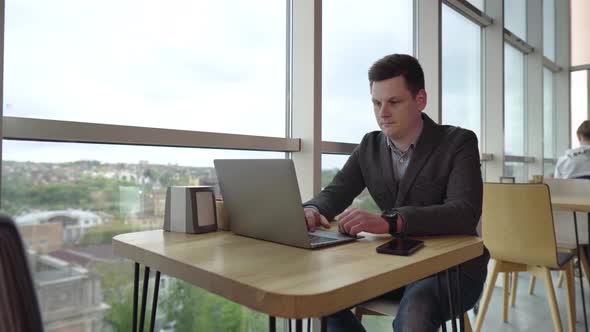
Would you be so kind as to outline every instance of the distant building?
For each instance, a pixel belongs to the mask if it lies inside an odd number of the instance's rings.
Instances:
[[[33,251],[29,251],[29,263],[32,268],[35,286],[38,294],[44,326],[47,332],[96,332],[105,330],[103,323],[105,312],[110,308],[107,304],[102,302],[102,295],[100,279],[89,274],[87,270],[81,267],[73,266],[62,260],[44,255],[39,255]]]
[[[58,250],[62,247],[63,241],[63,227],[61,223],[49,223],[45,224],[39,224],[19,225],[19,231],[23,240],[27,245],[27,247],[39,253],[44,254]]]
[[[62,225],[63,235],[63,243],[78,243],[84,234],[91,228],[105,223],[105,221],[101,215],[93,212],[80,210],[59,210],[55,211],[49,211],[35,212],[15,217],[16,224],[20,227],[30,225],[57,223]]]

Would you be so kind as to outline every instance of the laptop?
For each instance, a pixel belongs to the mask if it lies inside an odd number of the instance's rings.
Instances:
[[[216,159],[214,163],[224,203],[230,222],[231,231],[236,234],[302,248],[317,248],[356,240],[356,238],[336,232],[317,229],[313,232],[308,232],[303,209],[294,166],[291,159]]]

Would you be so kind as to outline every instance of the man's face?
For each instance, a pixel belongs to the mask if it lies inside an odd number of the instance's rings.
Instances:
[[[385,80],[374,82],[371,88],[372,101],[375,115],[377,121],[384,134],[391,139],[396,140],[401,140],[407,137],[413,133],[412,129],[416,128],[421,120],[421,111],[426,107],[426,92],[422,89],[414,97],[407,87],[403,76],[399,76]]]

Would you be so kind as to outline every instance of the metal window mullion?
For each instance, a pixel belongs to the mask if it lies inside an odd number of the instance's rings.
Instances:
[[[548,69],[552,71],[553,73],[561,71],[562,69],[559,65],[548,58],[544,56],[543,57],[543,66]]]
[[[523,156],[509,155],[505,155],[504,157],[504,161],[507,162],[527,163],[534,163],[536,159],[536,158],[529,156]]]
[[[3,145],[4,131],[2,130],[4,121],[3,112],[4,105],[3,98],[4,91],[3,87],[4,79],[4,58],[5,24],[5,5],[3,0],[0,9],[0,208],[2,208],[2,199],[1,195],[2,181],[3,150]]]
[[[489,26],[493,23],[493,19],[484,13],[467,1],[463,0],[443,0],[443,3],[454,9],[457,12],[478,25],[483,28]]]
[[[338,142],[326,141],[322,141],[322,153],[333,154],[341,154],[350,155],[353,151],[358,145],[359,144],[350,143]]]
[[[243,135],[180,130],[88,123],[14,117],[3,117],[2,127],[5,139],[67,142],[159,146],[201,148],[227,149],[273,151],[296,152],[300,150],[300,139],[274,137]]]
[[[590,70],[590,64],[585,64],[587,65],[582,65],[574,66],[570,67],[570,72],[577,71],[586,70]]]
[[[534,52],[534,48],[529,44],[525,41],[521,39],[508,30],[504,28],[504,33],[503,31],[505,41],[525,54],[529,54],[533,52]]]

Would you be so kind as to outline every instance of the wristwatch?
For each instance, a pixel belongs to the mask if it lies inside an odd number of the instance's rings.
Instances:
[[[389,226],[389,233],[394,236],[401,236],[403,232],[403,230],[399,234],[397,231],[397,220],[399,215],[397,211],[393,210],[387,210],[382,213],[381,217],[385,219],[388,222]]]

